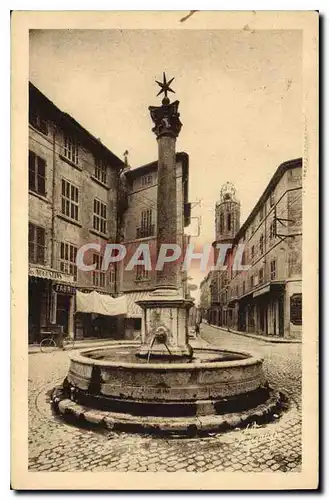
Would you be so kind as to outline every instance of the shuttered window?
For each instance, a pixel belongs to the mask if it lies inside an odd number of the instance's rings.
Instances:
[[[46,163],[44,159],[36,155],[33,151],[29,151],[29,190],[33,191],[42,195],[46,195]]]
[[[45,264],[46,243],[45,240],[45,229],[36,225],[29,223],[28,243],[29,245],[29,262],[34,263],[41,264]]]

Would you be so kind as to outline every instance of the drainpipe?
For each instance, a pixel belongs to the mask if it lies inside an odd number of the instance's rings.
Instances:
[[[120,219],[119,212],[120,190],[120,176],[122,171],[121,168],[118,172],[117,176],[116,189],[116,242],[120,243]],[[116,297],[119,293],[120,289],[118,281],[119,271],[118,266],[119,262],[115,262],[114,269],[114,275],[115,283],[114,292]]]
[[[56,265],[56,260],[55,256],[56,252],[55,237],[55,217],[56,213],[55,211],[56,201],[55,197],[56,177],[56,125],[57,124],[53,123],[54,130],[53,135],[53,145],[52,149],[53,157],[53,165],[52,188],[52,209],[51,232],[51,268],[55,269]],[[57,304],[57,296],[56,292],[52,290],[51,285],[48,290],[50,300],[49,301],[50,309],[48,312],[49,324],[56,324]]]
[[[56,181],[56,126],[54,123],[53,142],[53,166],[52,189],[52,218],[51,237],[52,241],[51,256],[51,266],[54,270],[56,262],[55,255],[56,251],[55,246],[55,217],[56,213],[55,211],[56,201],[55,197]]]
[[[121,178],[121,174],[127,169],[128,165],[126,157],[125,158],[125,165],[119,170],[117,175],[116,190],[116,242],[121,244],[121,226],[122,222],[120,202],[121,200],[121,184],[120,180]],[[116,297],[120,292],[119,275],[119,268],[120,262],[115,262],[114,272],[115,276],[115,293]]]

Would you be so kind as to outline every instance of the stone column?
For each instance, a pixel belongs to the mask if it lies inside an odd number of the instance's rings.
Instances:
[[[157,253],[158,255],[162,244],[177,244],[177,215],[176,168],[176,158],[175,147],[176,139],[174,134],[169,131],[165,131],[157,138],[158,144],[158,177],[157,200]],[[156,271],[156,288],[178,289],[178,262],[169,262],[164,264],[163,269]]]
[[[143,308],[142,330],[141,334],[142,340],[139,355],[149,357],[151,361],[153,357],[192,357],[192,349],[188,342],[188,313],[194,302],[185,299],[179,290],[178,281],[178,273],[180,269],[180,261],[176,261],[165,263],[162,269],[156,271],[156,290],[143,300],[137,303]],[[171,103],[166,96],[162,101],[162,106],[149,108],[154,125],[152,130],[155,134],[158,142],[158,176],[157,199],[157,253],[158,255],[162,244],[177,244],[177,218],[176,165],[176,153],[175,149],[176,141],[182,125],[179,119],[178,107],[179,101]]]

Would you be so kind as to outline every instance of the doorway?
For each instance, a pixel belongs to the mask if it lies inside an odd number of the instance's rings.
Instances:
[[[70,300],[70,295],[58,294],[57,295],[57,305],[56,324],[62,326],[63,326],[63,330],[64,334],[68,333],[69,320]]]
[[[47,315],[47,284],[46,280],[35,278],[31,278],[33,279],[29,279],[28,288],[28,343],[30,344],[35,342],[39,342],[40,338],[40,332],[42,324],[42,319],[45,323]]]

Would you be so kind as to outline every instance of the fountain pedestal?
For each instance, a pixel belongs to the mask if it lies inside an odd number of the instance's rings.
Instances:
[[[194,303],[179,296],[175,290],[155,290],[155,292],[138,303],[143,309],[142,328],[141,336],[142,340],[139,355],[156,357],[165,356],[192,357],[193,352],[191,347],[188,343],[188,318],[189,310]]]

